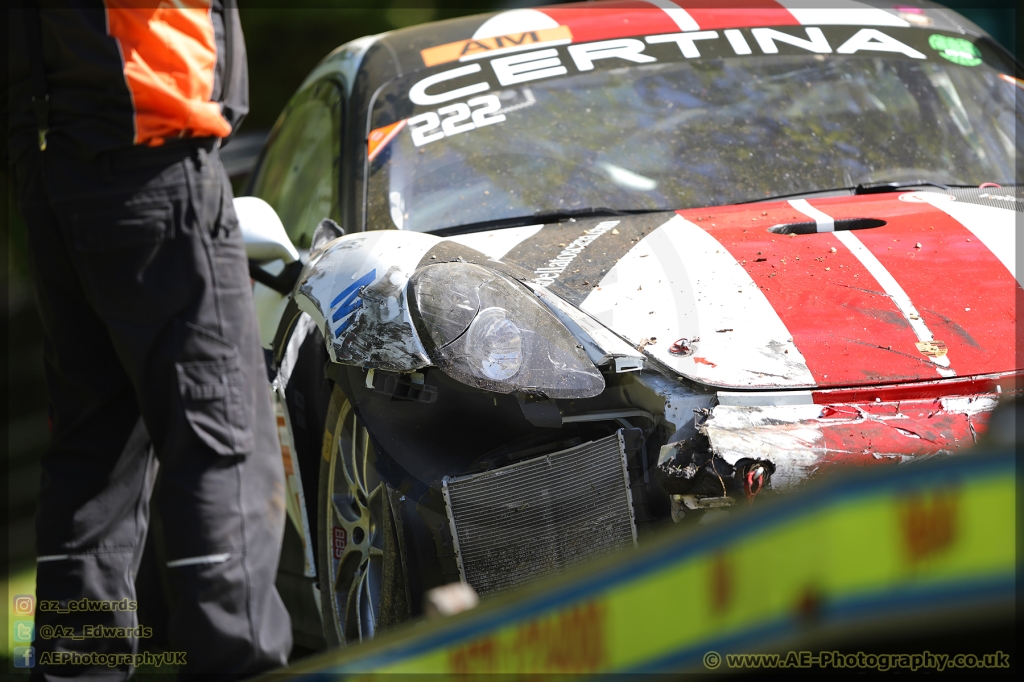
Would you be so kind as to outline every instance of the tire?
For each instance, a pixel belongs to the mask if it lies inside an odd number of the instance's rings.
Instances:
[[[339,387],[334,385],[324,427],[318,498],[318,564],[320,573],[319,586],[325,639],[329,648],[372,638],[380,628],[407,617],[405,578],[397,547],[396,534],[387,487],[375,470],[376,455],[368,432],[358,419],[349,401]]]

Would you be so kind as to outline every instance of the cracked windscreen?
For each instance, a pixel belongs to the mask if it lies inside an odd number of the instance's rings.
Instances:
[[[602,51],[600,42],[581,60],[575,46],[519,53],[496,65],[480,60],[394,80],[375,100],[369,151],[368,228],[435,231],[535,215],[599,208],[617,211],[668,210],[735,203],[878,182],[921,180],[952,185],[1013,184],[1023,165],[1014,141],[1024,102],[1021,82],[1007,74],[1013,68],[962,39],[944,38],[965,56],[956,64],[916,29],[896,30],[903,42],[869,28],[874,33],[855,54],[811,54],[796,48],[769,55],[715,57],[714,51],[700,43],[705,58],[680,60],[679,46],[621,39]],[[820,33],[823,51],[841,43],[846,35]]]

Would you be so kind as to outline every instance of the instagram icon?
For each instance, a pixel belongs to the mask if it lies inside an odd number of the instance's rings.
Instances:
[[[33,615],[35,600],[33,595],[15,595],[13,598],[13,610],[15,614],[20,616]]]

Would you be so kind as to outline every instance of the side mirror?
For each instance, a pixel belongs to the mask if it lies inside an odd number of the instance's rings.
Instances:
[[[248,259],[260,263],[281,259],[286,263],[299,261],[299,253],[291,242],[275,210],[265,201],[257,197],[237,197],[233,201],[235,211],[239,221]]]

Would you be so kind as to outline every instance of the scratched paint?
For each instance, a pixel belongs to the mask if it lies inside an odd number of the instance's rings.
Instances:
[[[307,268],[296,297],[299,308],[308,314],[324,335],[332,362],[404,372],[414,371],[430,364],[412,322],[406,295],[406,285],[422,256],[439,238],[428,235],[391,231],[379,231],[342,237],[327,247],[321,256]]]
[[[960,397],[879,402],[758,406],[718,405],[702,427],[716,453],[731,464],[744,458],[767,459],[777,466],[771,481],[775,489],[784,489],[840,466],[860,466],[881,463],[897,463],[954,451],[972,446],[987,426],[989,415],[999,401],[995,393]]]
[[[621,217],[615,228],[590,245],[550,287],[551,292],[579,307],[636,348],[652,337],[661,342],[644,346],[644,354],[685,378],[714,387],[775,390],[892,385],[944,377],[966,377],[1017,371],[1014,348],[1016,309],[1024,303],[1024,292],[1011,269],[1014,238],[1001,232],[1016,212],[993,206],[961,205],[954,211],[935,201],[907,201],[906,193],[807,200],[802,213],[789,201]],[[339,362],[408,371],[427,365],[406,307],[404,285],[417,267],[432,262],[460,259],[493,267],[521,280],[550,259],[593,220],[447,238],[395,231],[356,234],[337,241],[309,268],[300,289],[299,304],[321,327],[332,326],[331,358]],[[852,231],[787,235],[770,232],[774,225],[806,221],[808,210],[837,229],[851,219],[872,218],[874,227]],[[332,300],[370,272],[375,278],[347,303],[345,320],[333,321]],[[691,339],[692,353],[671,354],[674,341]],[[936,359],[931,347],[945,347],[946,354]],[[375,296],[372,312],[363,296]],[[847,242],[855,243],[864,253],[854,253]]]

